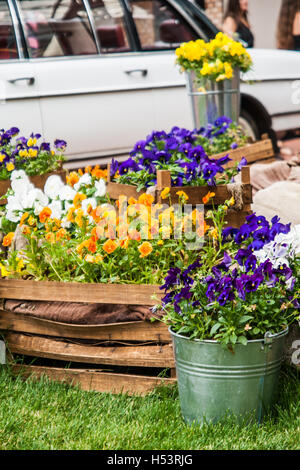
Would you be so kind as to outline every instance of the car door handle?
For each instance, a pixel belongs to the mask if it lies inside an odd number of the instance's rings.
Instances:
[[[128,70],[124,72],[128,75],[138,74],[144,77],[145,76],[148,74],[148,70],[146,69],[131,69],[133,70]]]
[[[8,80],[8,82],[14,84],[21,81],[27,81],[28,85],[34,85],[35,81],[35,78],[33,77],[19,77],[21,78],[12,79]]]

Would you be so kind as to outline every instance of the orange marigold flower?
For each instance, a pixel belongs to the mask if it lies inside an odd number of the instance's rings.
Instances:
[[[70,207],[69,211],[68,209],[67,217],[67,221],[69,222],[73,222],[75,221],[74,216],[75,207]]]
[[[11,245],[13,239],[15,234],[14,232],[9,232],[3,239],[3,246],[7,247]]]
[[[22,226],[27,218],[29,217],[29,213],[27,212],[25,212],[22,216],[20,222],[20,226]]]
[[[25,235],[29,235],[31,232],[30,227],[26,226],[28,225],[23,225],[22,230],[22,234]]]
[[[90,166],[86,166],[85,169],[85,173],[91,173],[92,169],[93,168],[89,165]]]
[[[76,209],[77,208],[81,206],[81,202],[88,197],[86,195],[81,193],[77,193],[74,198],[73,203]]]
[[[92,231],[91,232],[91,238],[92,238],[96,241],[98,238],[97,231],[97,227],[93,227]]]
[[[154,199],[153,195],[144,193],[139,196],[138,203],[148,206],[151,206],[153,204],[154,200]]]
[[[94,260],[95,258],[95,263],[99,263],[99,262],[103,261],[103,257],[99,254],[96,254]]]
[[[66,238],[67,234],[67,233],[66,229],[62,228],[60,228],[56,234],[56,240],[58,240],[62,238]]]
[[[45,237],[46,240],[53,244],[54,242],[55,244],[55,234],[52,232],[50,232],[46,234]]]
[[[79,168],[78,173],[80,176],[83,176],[83,172],[81,168],[80,170]]]
[[[103,245],[103,249],[107,254],[111,254],[112,253],[117,249],[118,245],[116,242],[116,241],[109,239]]]
[[[50,218],[52,211],[49,207],[45,207],[40,213],[39,215],[39,219],[41,223],[45,223],[48,218]]]
[[[128,204],[131,205],[138,203],[137,202],[137,200],[135,198],[131,197],[128,199]]]
[[[213,192],[208,192],[202,199],[203,204],[207,204],[211,198],[212,199],[215,195],[215,193]]]
[[[75,172],[71,172],[69,175],[68,174],[66,178],[67,184],[68,184],[73,187],[79,180],[79,176],[77,172],[73,171]]]
[[[107,179],[107,170],[105,170],[99,169],[99,166],[96,166],[91,172],[92,177],[93,177],[97,179]]]
[[[149,242],[145,241],[147,242],[143,242],[138,248],[139,252],[141,253],[140,256],[142,258],[147,256],[153,251],[153,247],[152,246]]]
[[[120,241],[120,247],[124,249],[127,249],[129,244],[130,239],[128,238],[130,237],[128,237],[124,238],[124,239]]]

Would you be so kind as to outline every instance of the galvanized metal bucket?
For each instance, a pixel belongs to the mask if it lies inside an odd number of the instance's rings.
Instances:
[[[194,126],[197,129],[208,124],[212,124],[219,116],[228,116],[233,122],[238,123],[240,111],[240,72],[238,68],[235,68],[233,78],[218,82],[213,81],[203,77],[199,78],[194,71],[186,72],[188,94],[191,98],[191,102]]]
[[[212,340],[193,340],[175,333],[169,329],[172,336],[175,355],[179,394],[182,414],[186,422],[191,423],[216,422],[228,414],[236,416],[239,423],[254,420],[260,423],[265,412],[271,408],[274,402],[281,363],[283,359],[284,340],[288,329],[276,335],[266,334],[264,339],[248,341],[248,345],[236,344],[234,353]]]

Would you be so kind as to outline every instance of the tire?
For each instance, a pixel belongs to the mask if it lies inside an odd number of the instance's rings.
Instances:
[[[241,126],[246,135],[247,135],[255,141],[256,140],[260,140],[260,135],[259,130],[257,125],[252,117],[246,110],[242,109],[240,114],[239,123]]]
[[[265,133],[268,134],[270,139],[271,139],[275,155],[277,155],[279,151],[277,140],[277,136],[273,129],[269,128],[264,129],[264,131],[260,132],[259,128],[253,118],[251,114],[244,109],[242,109],[240,114],[239,123],[245,133],[254,140],[261,140],[261,134]]]

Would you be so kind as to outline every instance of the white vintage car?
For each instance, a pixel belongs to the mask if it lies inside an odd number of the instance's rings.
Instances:
[[[186,0],[0,0],[0,128],[19,127],[22,134],[27,135],[34,131],[42,134],[48,142],[61,137],[68,142],[67,155],[71,163],[102,158],[104,162],[112,157],[126,156],[136,141],[143,138],[153,130],[168,130],[175,125],[193,129],[192,114],[185,86],[185,79],[175,64],[174,49],[182,42],[201,37],[208,40],[216,35],[217,29],[198,7]],[[253,84],[243,83],[241,99],[241,119],[250,134],[257,137],[264,132],[281,131],[300,127],[300,55],[297,51],[249,50],[253,58],[255,68],[243,78],[252,80]]]

